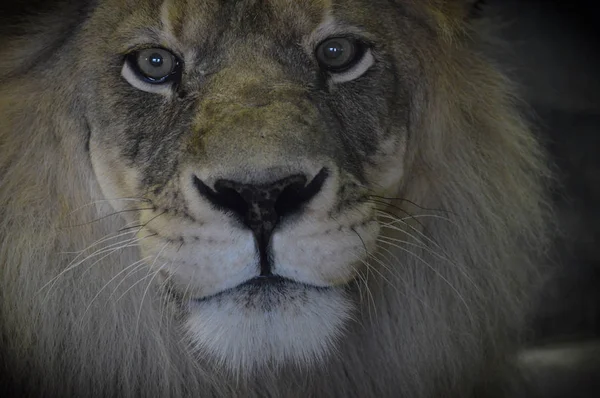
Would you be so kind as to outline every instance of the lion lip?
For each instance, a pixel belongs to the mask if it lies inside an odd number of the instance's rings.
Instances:
[[[295,281],[291,279],[276,275],[261,275],[252,278],[233,287],[207,296],[195,298],[191,300],[197,302],[202,302],[234,292],[246,289],[254,291],[276,290],[291,287],[302,287],[318,289],[326,289],[326,287],[320,287]]]
[[[260,275],[249,280],[241,284],[239,287],[246,285],[263,286],[276,286],[287,283],[291,283],[298,284],[298,282],[293,281],[289,279],[279,276],[275,275]]]

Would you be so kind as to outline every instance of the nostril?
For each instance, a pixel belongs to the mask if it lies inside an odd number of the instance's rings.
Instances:
[[[231,210],[237,215],[244,219],[248,212],[250,203],[244,197],[241,193],[225,181],[220,180],[215,183],[215,190],[218,202],[223,208]]]
[[[278,196],[274,204],[274,209],[279,217],[290,214],[299,209],[303,202],[301,199],[301,194],[305,187],[305,180],[303,181],[295,182],[285,187]]]
[[[283,189],[277,199],[274,206],[275,210],[279,217],[291,214],[297,211],[306,203],[307,203],[321,190],[324,183],[329,174],[327,169],[323,168],[311,181],[308,185],[305,185],[305,179],[303,183],[298,182],[290,184]]]
[[[224,210],[228,210],[232,211],[243,220],[247,214],[249,205],[248,203],[238,191],[227,185],[225,180],[220,180],[215,183],[215,190],[212,189],[201,180],[194,175],[193,180],[194,185],[200,194],[212,204],[216,207]]]

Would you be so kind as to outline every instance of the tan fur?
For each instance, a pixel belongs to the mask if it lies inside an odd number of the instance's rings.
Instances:
[[[546,189],[549,177],[544,154],[518,111],[511,84],[479,55],[466,16],[464,1],[396,1],[411,15],[418,16],[436,32],[434,40],[423,31],[415,31],[414,64],[420,75],[407,77],[415,91],[410,99],[412,127],[404,151],[387,154],[368,174],[381,179],[380,190],[372,198],[381,212],[379,248],[367,268],[361,270],[359,307],[329,356],[320,361],[269,367],[254,374],[237,377],[191,350],[178,322],[176,309],[153,288],[150,269],[142,263],[136,245],[78,263],[94,251],[94,244],[128,225],[104,198],[85,146],[87,99],[80,95],[81,88],[68,83],[78,68],[69,57],[58,56],[23,73],[44,41],[51,44],[58,38],[37,36],[33,44],[21,39],[0,52],[0,320],[0,385],[2,396],[87,397],[350,397],[483,397],[495,390],[490,383],[505,369],[519,342],[537,286],[548,241],[550,212]],[[172,31],[181,31],[183,14],[167,12]],[[351,1],[348,13],[362,19],[359,2]],[[101,247],[121,243],[133,235],[124,235],[101,243]],[[75,44],[68,42],[60,48],[60,54],[73,54]],[[400,42],[393,45],[395,58],[407,49]],[[199,112],[195,128],[205,122]]]

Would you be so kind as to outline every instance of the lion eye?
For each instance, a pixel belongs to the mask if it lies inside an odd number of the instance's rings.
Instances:
[[[127,55],[122,72],[123,77],[133,86],[141,90],[151,92],[166,92],[164,87],[169,83],[178,82],[181,75],[181,67],[182,63],[174,54],[167,50],[162,48],[150,48],[136,51]],[[171,90],[168,86],[166,89]]]
[[[330,73],[332,80],[337,83],[349,81],[358,78],[368,70],[374,63],[374,58],[366,44],[358,40],[352,38],[338,37],[333,37],[322,41],[316,48],[315,56],[320,67]]]
[[[321,67],[330,71],[341,71],[352,65],[360,55],[359,46],[355,40],[339,37],[341,38],[331,38],[324,41],[317,46],[316,57]]]
[[[166,50],[158,48],[141,50],[135,53],[135,63],[140,74],[144,78],[149,82],[157,84],[165,81],[176,71],[177,61],[173,54]]]

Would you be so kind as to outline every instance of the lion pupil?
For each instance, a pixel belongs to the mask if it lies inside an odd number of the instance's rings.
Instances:
[[[160,54],[156,53],[153,53],[149,58],[150,64],[154,67],[158,67],[162,66],[163,62],[164,62],[163,58]]]
[[[324,54],[327,58],[332,59],[337,59],[343,55],[344,49],[342,45],[340,43],[336,42],[331,42],[325,49]]]

